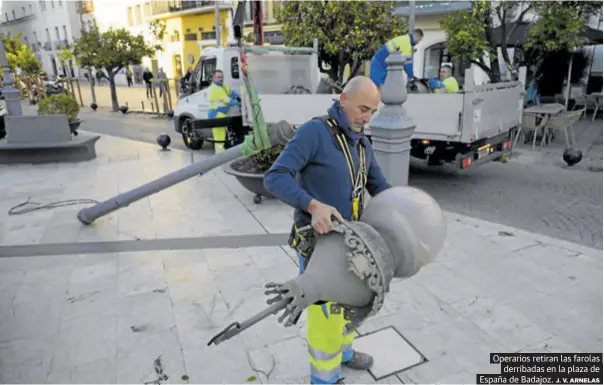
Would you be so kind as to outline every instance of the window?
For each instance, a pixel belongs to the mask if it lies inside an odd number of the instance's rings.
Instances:
[[[88,22],[88,29],[91,30],[93,29],[93,22],[94,21],[90,20]]]
[[[9,18],[8,13],[5,13],[6,22],[7,21],[9,21]]]
[[[59,28],[56,26],[55,25],[55,30],[56,40],[60,40]]]
[[[214,71],[216,70],[217,64],[217,59],[214,57],[201,57],[196,67],[192,76],[193,82],[192,86],[194,90],[201,90],[209,87],[211,83]]]
[[[29,4],[29,10],[32,15],[33,13],[33,8],[31,4]]]
[[[44,0],[41,0],[37,3],[39,3],[39,6],[42,11],[46,10],[46,4]]]
[[[34,31],[33,34],[35,42],[38,42],[37,32]]]
[[[443,48],[442,43],[433,46],[425,50],[424,57],[424,71],[423,78],[438,78],[442,60],[442,55],[444,47]]]
[[[14,10],[12,10],[13,21],[15,18],[16,20],[16,14]]]
[[[239,79],[239,61],[237,57],[232,57],[230,63],[231,77],[234,79]]]
[[[215,40],[216,38],[216,32],[214,31],[210,32],[202,32],[201,35],[201,40]]]
[[[63,31],[64,39],[66,41],[68,40],[68,36],[67,29],[65,25],[63,25],[62,29],[63,27]]]
[[[136,5],[135,11],[136,9],[135,18],[136,25],[140,25],[142,22],[142,18],[141,7],[140,5]]]
[[[24,16],[26,15],[26,11],[25,7],[22,7],[22,12]]]
[[[62,1],[60,0],[58,0],[58,5],[61,6],[62,5]]]
[[[197,41],[197,34],[195,33],[187,33],[186,35],[185,33],[184,40],[187,41]]]
[[[132,7],[128,7],[127,10],[127,18],[128,26],[131,27],[134,25],[133,18],[133,16],[132,11],[133,11]]]
[[[50,42],[51,39],[49,29],[47,28],[45,28],[46,36],[48,42]]]
[[[54,1],[52,0],[49,2],[51,3],[51,7],[54,8]]]
[[[29,45],[29,42],[27,37],[24,37],[24,43],[25,45]]]

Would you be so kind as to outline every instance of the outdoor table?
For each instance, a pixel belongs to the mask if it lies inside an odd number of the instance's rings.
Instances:
[[[530,107],[524,110],[524,112],[533,114],[538,115],[542,118],[540,123],[538,127],[534,130],[532,148],[534,149],[536,142],[537,133],[543,128],[543,132],[542,145],[546,137],[545,132],[545,127],[552,115],[557,115],[565,110],[565,106],[561,104],[557,103],[549,103],[545,104],[535,105]]]
[[[595,100],[596,105],[594,109],[594,112],[592,118],[592,122],[594,122],[598,112],[602,106],[603,93],[601,92],[597,92],[587,95],[593,97]]]

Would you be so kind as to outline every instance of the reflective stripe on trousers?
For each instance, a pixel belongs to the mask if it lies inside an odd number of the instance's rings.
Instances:
[[[352,346],[355,336],[355,331],[347,335],[344,335],[344,329],[348,322],[344,320],[343,313],[337,314],[332,314],[331,309],[332,301],[325,304],[308,306],[307,312],[307,339],[310,364],[311,383],[324,384],[329,384],[337,382],[340,376],[341,370],[341,363],[352,359]],[[300,267],[299,271],[301,274],[304,270],[304,258],[299,256]]]

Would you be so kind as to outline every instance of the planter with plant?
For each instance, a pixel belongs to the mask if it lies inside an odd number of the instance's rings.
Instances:
[[[273,148],[261,151],[253,155],[240,158],[226,165],[224,169],[225,172],[235,177],[243,187],[254,194],[254,202],[258,204],[262,202],[262,197],[273,198],[274,196],[265,189],[263,180],[266,173],[278,157],[283,149],[282,145],[273,147]]]
[[[76,100],[72,96],[65,94],[58,94],[56,95],[49,96],[39,101],[38,112],[39,115],[48,115],[63,114],[67,116],[70,129],[73,134],[77,136],[77,130],[81,124],[81,120],[77,118],[80,108]]]

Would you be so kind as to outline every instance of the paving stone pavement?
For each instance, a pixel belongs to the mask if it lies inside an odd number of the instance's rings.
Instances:
[[[410,184],[422,188],[434,196],[446,210],[503,224],[601,249],[603,244],[602,218],[603,214],[602,135],[602,120],[582,120],[577,124],[576,131],[577,147],[583,151],[584,159],[577,165],[569,168],[562,160],[564,141],[559,138],[546,147],[533,149],[525,145],[520,146],[508,163],[492,162],[465,172],[458,172],[445,167],[429,167],[413,162],[410,175]]]
[[[272,317],[219,346],[206,347],[207,340],[234,320],[241,321],[264,308],[263,284],[268,281],[284,281],[298,272],[292,251],[283,246],[247,249],[163,251],[8,258],[0,258],[0,383],[299,383],[308,382],[304,316],[294,328],[284,328]],[[391,325],[427,358],[427,362],[378,381],[382,383],[474,383],[476,373],[499,372],[499,368],[488,363],[489,352],[602,352],[602,251],[506,226],[447,212],[448,238],[440,257],[413,278],[394,282],[382,311],[359,328],[360,336]],[[219,170],[192,179],[140,201],[84,227],[76,219],[77,205],[9,217],[8,209],[30,198],[39,203],[78,198],[105,199],[190,163],[190,154],[178,151],[160,152],[156,146],[105,136],[99,142],[97,159],[80,164],[0,166],[0,256],[4,245],[179,237],[225,234],[284,233],[290,228],[291,209],[271,199],[257,205],[236,180]],[[377,381],[367,372],[344,371],[347,383],[373,383]]]

